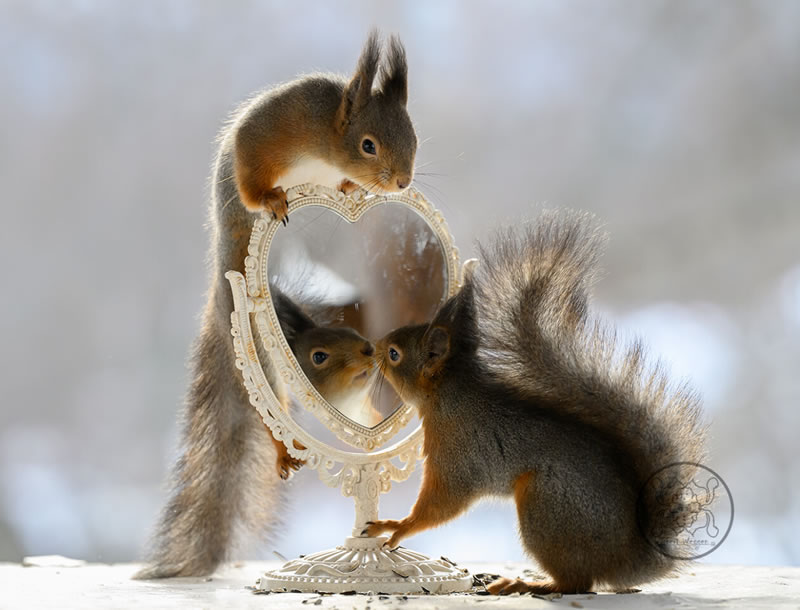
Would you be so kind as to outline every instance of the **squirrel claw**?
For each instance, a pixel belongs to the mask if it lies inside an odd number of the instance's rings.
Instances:
[[[375,525],[373,521],[368,521],[364,523],[367,527],[366,527],[362,530],[360,536],[368,536],[369,534],[370,528],[369,526]]]
[[[378,520],[380,521],[366,522],[367,527],[362,532],[362,534],[370,537],[376,537],[385,532],[390,532],[393,534],[383,546],[384,548],[388,547],[394,551],[399,545],[400,540],[407,535],[402,522],[393,520]]]
[[[288,212],[288,203],[285,191],[280,187],[275,187],[264,193],[259,203],[260,208],[272,214],[272,219],[285,222]]]
[[[282,456],[277,460],[276,467],[279,477],[283,480],[288,480],[293,475],[295,471],[299,470],[306,462],[294,458],[287,454]]]

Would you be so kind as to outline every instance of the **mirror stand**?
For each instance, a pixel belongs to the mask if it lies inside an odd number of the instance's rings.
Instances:
[[[471,588],[473,580],[469,573],[444,559],[432,559],[425,555],[402,547],[392,550],[384,547],[387,537],[370,538],[358,536],[366,521],[377,519],[380,478],[376,468],[370,465],[362,465],[358,471],[359,480],[354,486],[353,493],[356,509],[356,527],[340,546],[288,561],[281,568],[268,572],[258,580],[257,588],[269,590],[298,590],[302,592],[328,592],[339,593],[353,591],[362,593],[407,594],[446,593],[466,591]]]
[[[434,559],[402,547],[392,550],[383,547],[387,537],[360,537],[368,521],[378,520],[379,495],[390,490],[392,481],[406,481],[422,456],[423,432],[421,425],[403,439],[385,448],[379,448],[409,422],[414,412],[413,407],[404,404],[377,426],[367,428],[349,419],[328,404],[309,382],[297,363],[285,339],[272,302],[267,272],[267,262],[272,240],[281,223],[263,216],[254,222],[245,264],[245,275],[229,270],[225,276],[230,281],[234,305],[230,320],[237,365],[251,401],[276,439],[284,443],[290,455],[317,472],[322,482],[331,487],[340,487],[343,495],[355,500],[355,524],[350,536],[337,548],[296,558],[261,577],[257,586],[261,590],[340,593],[347,592],[401,594],[462,592],[472,588],[473,576],[446,559]],[[360,190],[348,195],[319,185],[305,184],[288,189],[287,196],[290,214],[307,206],[318,206],[332,211],[353,225],[369,210],[385,203],[398,204],[414,212],[425,221],[441,246],[445,271],[445,297],[454,294],[466,270],[459,266],[459,257],[443,218],[420,193],[413,189],[389,196],[372,196]],[[317,439],[292,418],[269,383],[259,355],[259,346],[275,378],[338,438],[363,452],[344,451]],[[253,333],[254,326],[261,341],[258,347]]]

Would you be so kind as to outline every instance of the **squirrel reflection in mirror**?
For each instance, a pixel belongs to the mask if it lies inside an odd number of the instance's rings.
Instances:
[[[243,104],[222,129],[212,177],[210,273],[210,287],[199,334],[191,355],[191,381],[183,415],[181,454],[173,471],[170,497],[161,514],[146,567],[136,574],[136,579],[208,575],[240,544],[266,539],[279,521],[284,491],[274,466],[276,460],[275,445],[270,442],[259,413],[251,405],[237,366],[230,333],[233,301],[225,273],[231,269],[242,273],[255,213],[263,211],[287,223],[287,188],[309,182],[334,187],[348,193],[359,186],[378,193],[400,192],[409,186],[413,177],[417,138],[407,110],[407,66],[404,48],[396,37],[389,38],[382,66],[381,46],[377,33],[370,33],[351,79],[332,74],[311,74],[264,91]],[[279,399],[286,401],[286,390],[267,360],[262,359],[269,382]]]
[[[286,340],[306,376],[322,397],[342,414],[359,423],[379,421],[381,415],[373,408],[369,393],[374,387],[370,382],[375,380],[377,371],[373,344],[351,328],[318,324],[284,293],[272,286],[273,304]],[[292,468],[301,465],[296,460],[292,460]],[[283,444],[275,440],[277,445],[285,451]]]
[[[618,347],[613,329],[588,312],[588,295],[602,238],[588,216],[564,212],[545,214],[526,231],[501,233],[493,247],[481,250],[481,263],[459,292],[444,305],[430,323],[396,329],[376,344],[376,354],[386,378],[405,401],[416,406],[423,421],[425,462],[422,486],[410,514],[405,519],[376,521],[367,525],[362,535],[392,534],[387,543],[393,549],[405,537],[455,518],[481,496],[513,496],[518,510],[519,530],[525,548],[553,580],[528,583],[501,579],[488,587],[495,594],[519,591],[577,593],[602,585],[620,590],[673,573],[678,562],[657,547],[691,520],[691,505],[682,498],[683,483],[703,454],[704,436],[697,397],[684,386],[674,389],[658,366],[647,366],[641,344]],[[661,487],[645,485],[663,466],[685,463]]]

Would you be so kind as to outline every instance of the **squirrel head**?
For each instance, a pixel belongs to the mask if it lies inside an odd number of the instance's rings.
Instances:
[[[385,62],[381,68],[380,83],[372,88],[380,66],[380,44],[378,32],[374,30],[369,33],[354,75],[345,87],[336,117],[336,128],[341,137],[341,149],[335,152],[339,166],[344,170],[348,178],[368,190],[380,192],[399,192],[407,188],[413,179],[417,137],[406,107],[408,96],[407,77],[408,71],[405,50],[397,36],[390,37]]]
[[[457,376],[473,362],[477,348],[477,337],[475,328],[474,291],[472,281],[468,280],[458,293],[452,297],[442,306],[429,324],[413,325],[396,329],[377,342],[376,349],[380,370],[404,402],[415,405],[423,416],[436,400],[440,384],[449,377]]]
[[[276,293],[273,300],[284,335],[304,373],[321,395],[338,410],[344,411],[350,401],[365,399],[375,369],[374,346],[354,330],[346,327],[320,327],[290,299],[281,293]]]

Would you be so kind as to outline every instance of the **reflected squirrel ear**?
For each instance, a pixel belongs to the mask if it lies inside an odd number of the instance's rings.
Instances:
[[[290,347],[294,350],[294,341],[300,334],[306,331],[317,327],[314,321],[300,309],[301,308],[288,297],[274,287],[271,287],[273,304],[277,316],[282,330]]]
[[[426,333],[424,342],[425,360],[421,370],[424,377],[432,377],[442,366],[446,361],[450,352],[450,334],[444,327],[438,326],[434,326]]]
[[[386,97],[405,106],[408,98],[408,87],[407,83],[408,73],[406,54],[405,50],[399,38],[394,35],[390,37],[388,47],[388,54],[382,72],[380,88]]]
[[[337,114],[337,125],[340,131],[344,132],[353,115],[366,105],[371,97],[373,82],[377,73],[380,57],[380,44],[379,33],[377,29],[372,29],[369,34],[364,46],[356,68],[355,74],[345,88]]]

